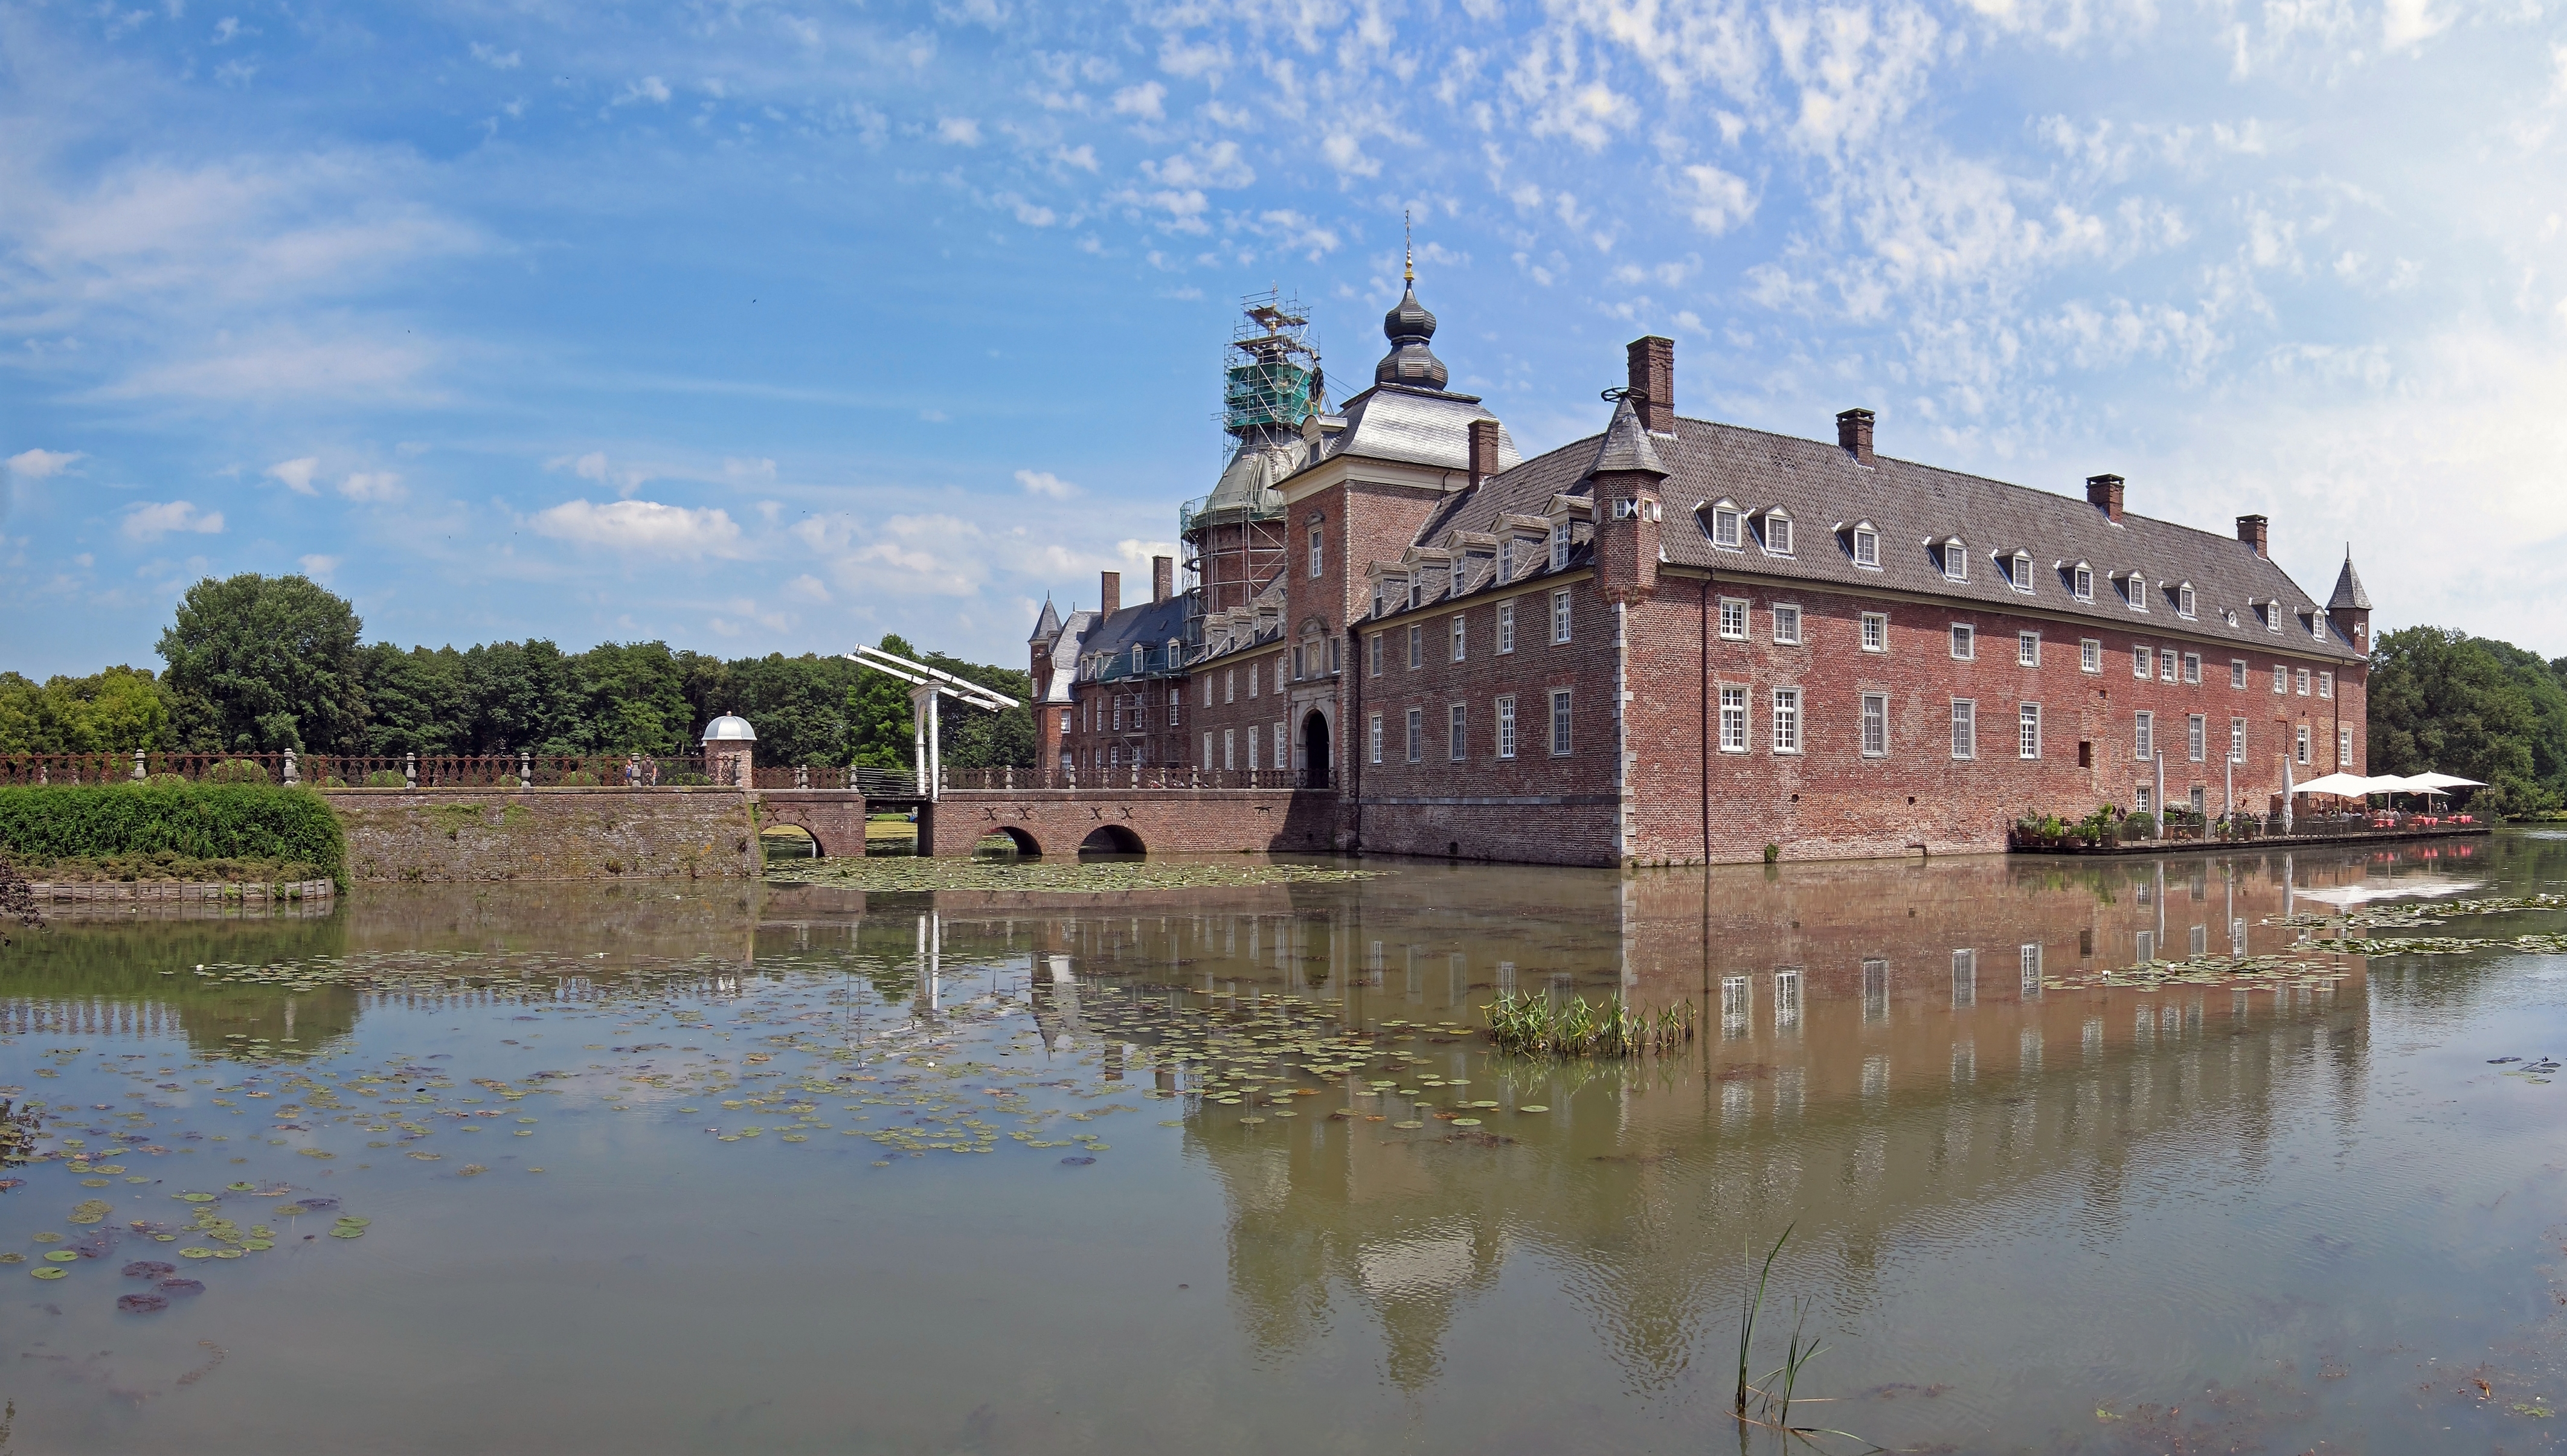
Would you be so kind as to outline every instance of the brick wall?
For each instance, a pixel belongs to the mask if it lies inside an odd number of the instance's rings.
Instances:
[[[749,792],[714,788],[634,790],[571,788],[478,793],[354,789],[323,790],[347,834],[349,878],[367,882],[448,882],[751,877],[760,865]]]
[[[1279,789],[1155,790],[1141,792],[1077,789],[954,791],[920,812],[919,853],[938,856],[968,856],[985,837],[1000,833],[1015,839],[1021,851],[1052,857],[1072,857],[1095,836],[1097,845],[1151,853],[1309,852],[1328,850],[1335,817],[1334,795]]]

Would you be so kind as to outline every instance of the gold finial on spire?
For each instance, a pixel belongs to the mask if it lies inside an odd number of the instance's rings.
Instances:
[[[1403,279],[1405,283],[1414,283],[1414,267],[1413,234],[1411,230],[1410,209],[1403,207],[1404,266]]]

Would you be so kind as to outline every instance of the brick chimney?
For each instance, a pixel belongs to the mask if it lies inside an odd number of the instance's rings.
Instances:
[[[1165,603],[1173,594],[1173,579],[1174,561],[1172,557],[1161,555],[1152,557],[1153,569],[1153,603]]]
[[[2269,525],[2267,517],[2260,514],[2250,514],[2237,517],[2237,538],[2250,546],[2256,556],[2269,559]]]
[[[1837,417],[1839,443],[1858,464],[1870,465],[1874,460],[1873,441],[1874,414],[1869,410],[1856,408],[1840,412]]]
[[[1493,418],[1471,421],[1468,426],[1468,449],[1471,483],[1475,486],[1498,473],[1500,423]]]
[[[1120,608],[1120,572],[1104,570],[1101,574],[1100,620],[1114,615]]]
[[[1673,432],[1673,341],[1659,336],[1645,336],[1632,342],[1626,347],[1627,384],[1644,428],[1651,433],[1664,434]]]
[[[2125,478],[2117,474],[2099,474],[2087,478],[2087,497],[2091,505],[2103,512],[2111,522],[2118,524],[2123,521],[2125,500]]]

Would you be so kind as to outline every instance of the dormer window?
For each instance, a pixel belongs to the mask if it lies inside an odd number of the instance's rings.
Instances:
[[[1724,549],[1739,549],[1741,545],[1742,514],[1739,508],[1724,500],[1713,507],[1711,515],[1713,544]]]
[[[1377,581],[1374,586],[1372,595],[1371,614],[1374,618],[1378,618],[1384,615],[1386,598],[1383,585]]]
[[[2072,568],[2070,574],[2072,594],[2076,600],[2091,603],[2094,599],[2094,574],[2089,564],[2081,561]]]
[[[1941,572],[1947,580],[1955,582],[1966,582],[1968,578],[1968,559],[1966,547],[1958,537],[1946,539],[1941,548]]]
[[[1408,608],[1415,609],[1420,605],[1423,594],[1423,583],[1421,578],[1412,578],[1408,584],[1406,604]]]
[[[1501,584],[1513,578],[1515,538],[1510,534],[1499,541],[1496,570],[1496,580]]]
[[[1552,524],[1550,539],[1550,566],[1553,571],[1566,570],[1569,562],[1570,544],[1569,525],[1566,520]]]
[[[2175,588],[2176,608],[2179,616],[2186,619],[2192,619],[2196,613],[2196,601],[2195,590],[2188,581]]]
[[[1879,569],[1879,539],[1876,531],[1867,521],[1854,526],[1851,535],[1851,545],[1854,562],[1857,567]]]
[[[1794,555],[1793,522],[1787,514],[1778,509],[1767,512],[1764,517],[1764,548],[1769,555],[1786,556]]]
[[[2312,638],[2323,641],[2327,636],[2327,614],[2322,608],[2312,611],[2310,621]]]
[[[2140,573],[2135,571],[2128,574],[2124,580],[2124,593],[2126,601],[2132,610],[2143,613],[2148,610],[2146,600],[2146,581]]]
[[[2029,552],[2017,550],[2012,557],[2010,577],[2014,589],[2021,593],[2030,594],[2034,591],[2033,562]]]

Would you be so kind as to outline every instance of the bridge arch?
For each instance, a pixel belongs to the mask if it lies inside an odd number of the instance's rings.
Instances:
[[[1040,858],[1043,852],[1039,843],[1029,831],[1018,825],[1001,823],[989,831],[983,838],[1003,838],[1010,842],[1019,857],[1029,859]]]
[[[1135,831],[1121,823],[1106,823],[1100,825],[1087,835],[1078,848],[1082,857],[1093,855],[1144,855],[1147,851],[1144,843]]]

